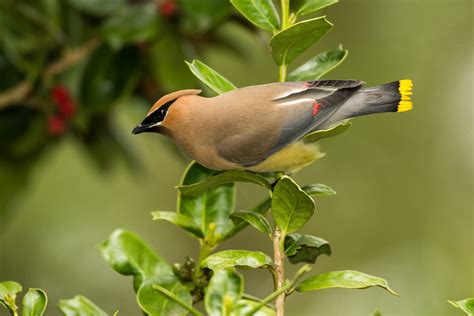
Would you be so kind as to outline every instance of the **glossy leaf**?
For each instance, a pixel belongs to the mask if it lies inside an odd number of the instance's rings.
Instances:
[[[332,24],[323,17],[316,18],[297,23],[273,36],[270,43],[272,50],[272,54],[275,61],[278,65],[287,65],[312,45],[320,39],[332,28]]]
[[[363,289],[376,286],[383,288],[392,294],[397,295],[389,286],[386,280],[357,271],[345,270],[347,271],[334,271],[323,274],[313,276],[299,283],[296,289],[300,292],[306,292],[329,288],[340,288]]]
[[[170,315],[181,316],[188,315],[187,310],[179,304],[175,302],[152,286],[156,283],[152,281],[147,281],[140,287],[137,293],[137,301],[143,311],[150,315]],[[189,305],[192,305],[192,299],[191,295],[186,287],[180,283],[174,280],[169,280],[161,279],[160,286],[171,292],[174,296],[179,297],[179,299]]]
[[[225,250],[212,254],[202,261],[201,266],[208,268],[212,270],[220,270],[233,267],[248,269],[263,268],[272,265],[272,260],[269,256],[264,253],[259,251],[237,250]]]
[[[323,196],[334,195],[337,193],[331,188],[323,184],[310,184],[312,185],[307,185],[303,187],[302,186],[302,190],[306,192],[308,195],[313,196]]]
[[[4,300],[5,296],[16,297],[16,294],[20,293],[22,291],[22,287],[19,283],[12,281],[3,281],[5,282],[0,282],[0,300]]]
[[[320,78],[338,66],[346,59],[348,52],[349,51],[340,47],[336,49],[331,51],[321,53],[317,55],[311,59],[301,66],[297,68],[288,75],[288,81],[297,81],[316,80]]]
[[[281,230],[284,235],[288,233],[296,232],[310,219],[314,212],[314,202],[289,176],[283,176],[277,183],[274,189],[271,209],[276,224]]]
[[[257,212],[249,210],[240,210],[242,211],[237,211],[232,213],[231,216],[232,219],[238,219],[239,223],[241,219],[242,220],[253,226],[255,228],[263,233],[267,234],[271,234],[272,230],[266,218],[261,214]]]
[[[472,316],[474,315],[474,298],[468,298],[468,299],[457,301],[452,301],[448,300],[449,303],[455,307],[459,308],[460,309],[467,314],[467,315]]]
[[[321,139],[333,137],[343,133],[344,132],[353,124],[350,122],[343,122],[336,125],[335,126],[325,130],[319,130],[308,134],[302,139],[306,143],[314,143],[320,141]]]
[[[99,248],[106,262],[117,272],[123,275],[130,275],[134,277],[134,287],[136,291],[145,280],[149,280],[157,278],[162,278],[173,279],[174,275],[170,266],[151,249],[146,243],[133,233],[122,229],[116,229],[110,236],[110,237],[100,244]]]
[[[108,314],[88,299],[86,297],[78,295],[72,299],[62,300],[58,303],[58,307],[62,314],[66,316],[108,316]]]
[[[192,219],[187,216],[174,212],[156,211],[151,213],[153,217],[153,220],[165,220],[170,222],[184,229],[193,235],[198,238],[202,238],[205,236],[199,226],[198,228],[196,225],[192,220]]]
[[[160,26],[157,11],[154,3],[147,3],[143,4],[136,4],[119,11],[105,21],[101,29],[101,32],[105,39],[114,49],[118,49],[129,43],[138,43],[147,41],[157,36]]]
[[[245,299],[241,299],[238,303],[237,305],[236,312],[237,315],[242,316],[248,315],[248,311],[249,313],[253,308],[259,304],[259,302],[254,301]],[[272,309],[270,307],[264,306],[259,309],[259,310],[252,314],[254,316],[275,316],[276,312]]]
[[[234,225],[233,229],[228,232],[224,237],[224,239],[227,239],[233,236],[242,230],[249,225],[249,223],[245,221],[235,217],[231,219],[234,221]],[[251,211],[255,213],[262,214],[266,213],[271,206],[271,198],[267,198],[261,202],[254,208]]]
[[[280,22],[278,14],[276,9],[271,0],[230,0],[233,6],[244,16],[251,22],[258,27],[265,30],[270,31],[278,31]]]
[[[30,289],[24,297],[22,303],[22,316],[41,316],[44,314],[47,304],[47,295],[43,290],[39,289]]]
[[[195,195],[200,194],[205,191],[212,187],[224,184],[236,182],[247,182],[257,184],[265,187],[269,190],[271,190],[271,185],[267,179],[263,176],[255,173],[245,171],[235,170],[226,171],[213,176],[207,178],[203,181],[194,184],[188,185],[183,185],[178,187],[178,189],[182,195],[191,196]]]
[[[15,311],[17,310],[16,301],[15,303],[17,294],[21,292],[22,291],[22,287],[19,283],[12,281],[5,281],[0,283],[0,306],[4,306],[11,311]]]
[[[305,234],[303,235],[295,233],[286,236],[285,241],[285,253],[288,258],[290,262],[294,264],[303,262],[308,263],[315,263],[317,258],[322,254],[329,255],[331,254],[331,248],[328,242],[321,238]]]
[[[89,112],[98,113],[102,113],[108,110],[122,98],[128,95],[137,82],[140,58],[135,47],[127,47],[117,52],[113,51],[105,45],[101,45],[91,56],[85,67],[83,77],[79,87],[81,108]]]
[[[234,225],[232,221],[229,217],[233,210],[235,201],[235,187],[233,183],[228,183],[221,185],[215,186],[206,190],[195,196],[185,196],[179,192],[178,207],[178,213],[191,218],[195,225],[201,229],[205,237],[213,234],[215,238],[219,239],[233,229]],[[203,181],[214,175],[217,172],[206,168],[194,162],[190,164],[184,176],[181,185],[189,185]]]
[[[230,315],[231,313],[236,307],[243,294],[243,278],[232,269],[226,269],[224,270],[219,270],[215,272],[210,281],[205,296],[205,306],[206,310],[210,316],[215,316]]]
[[[197,60],[195,60],[191,63],[185,61],[189,68],[194,75],[211,89],[219,94],[236,89],[235,85],[218,73],[212,68]]]
[[[291,3],[291,8],[294,13],[298,16],[299,16],[311,13],[317,11],[334,4],[340,2],[337,0],[293,0],[289,3]]]

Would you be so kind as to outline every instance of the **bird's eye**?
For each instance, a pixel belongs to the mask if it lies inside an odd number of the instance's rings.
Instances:
[[[171,101],[170,101],[163,105],[157,110],[152,113],[147,117],[145,119],[142,123],[142,124],[147,125],[155,124],[163,121],[164,120],[168,110],[171,105],[174,101],[175,100]]]

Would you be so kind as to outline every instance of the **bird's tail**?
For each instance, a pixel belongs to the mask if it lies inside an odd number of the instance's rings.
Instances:
[[[412,90],[413,85],[412,81],[405,79],[382,85],[359,90],[348,102],[352,106],[353,104],[351,117],[375,113],[386,112],[403,112],[411,110],[413,108],[413,104],[411,100]]]

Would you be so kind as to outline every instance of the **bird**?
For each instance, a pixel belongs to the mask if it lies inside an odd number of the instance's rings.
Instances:
[[[133,134],[148,132],[158,133],[167,136],[191,158],[207,168],[217,170],[243,170],[259,173],[269,173],[278,172],[289,174],[296,172],[317,160],[323,156],[317,144],[305,143],[302,138],[313,132],[327,129],[358,116],[386,112],[405,112],[411,110],[413,106],[411,98],[413,84],[411,80],[405,79],[378,86],[365,87],[365,82],[358,80],[324,80],[270,83],[239,88],[209,98],[198,95],[203,91],[194,89],[182,90],[167,94],[154,103],[141,123],[132,130]]]

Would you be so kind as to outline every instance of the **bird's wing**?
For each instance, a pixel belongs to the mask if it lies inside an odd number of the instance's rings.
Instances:
[[[301,138],[308,133],[315,130],[329,118],[348,99],[362,86],[363,82],[355,80],[320,80],[316,81],[275,83],[267,85],[263,90],[256,87],[252,94],[259,93],[263,94],[254,98],[266,104],[262,107],[272,107],[267,111],[276,112],[281,119],[268,119],[262,117],[257,126],[253,126],[245,131],[236,134],[220,144],[218,148],[219,155],[227,160],[243,166],[248,167],[256,165],[287,145]]]

